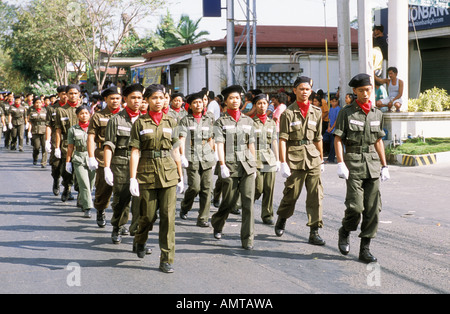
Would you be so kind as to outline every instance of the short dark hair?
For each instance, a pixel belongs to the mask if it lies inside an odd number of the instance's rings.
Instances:
[[[387,69],[387,73],[390,71],[392,71],[396,74],[398,74],[398,69],[395,67],[390,67]]]

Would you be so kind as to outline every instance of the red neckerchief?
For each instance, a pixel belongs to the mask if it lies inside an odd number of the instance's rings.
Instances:
[[[61,107],[65,105],[65,103],[61,103],[59,100],[59,104]]]
[[[112,110],[110,110],[112,114],[115,114],[119,112],[120,111],[120,107],[119,105],[116,109]]]
[[[72,103],[69,101],[67,101],[67,103],[70,107],[74,108],[78,103]]]
[[[38,113],[40,113],[40,112],[42,108],[35,108]]]
[[[179,108],[171,108],[178,113],[181,111],[181,107]]]
[[[131,117],[129,118],[133,118],[139,115],[140,113],[139,109],[137,112],[135,112],[131,111],[127,105],[125,108],[125,109],[128,114]]]
[[[163,114],[162,110],[161,112],[148,111],[148,113],[149,115],[156,124],[159,125],[160,122],[162,118]]]
[[[143,115],[144,115],[149,111],[145,110],[142,110],[139,112]]]
[[[200,123],[202,117],[202,113],[194,114],[194,113],[192,114],[195,119],[196,119],[197,123]]]
[[[84,123],[83,124],[80,120],[78,123],[81,128],[82,128],[86,133],[89,125],[89,121],[88,121]]]
[[[20,104],[15,104],[13,105],[17,108],[19,108]]]
[[[185,105],[185,109],[187,112],[189,108],[189,104],[187,102]]]
[[[306,118],[310,105],[310,104],[309,100],[307,103],[301,103],[298,101],[297,100],[297,104],[300,110],[303,117]]]
[[[28,101],[28,105],[31,107],[33,105],[32,102],[33,101],[29,102]]]
[[[163,113],[167,114],[169,110],[169,107],[165,107],[167,108],[163,108],[162,111]]]
[[[241,114],[240,110],[235,110],[227,109],[227,113],[237,122],[238,122]]]
[[[361,109],[366,113],[366,115],[370,112],[372,105],[371,101],[369,99],[369,102],[364,104],[361,104],[357,99],[356,102]]]
[[[266,113],[264,114],[257,114],[257,116],[261,121],[264,125],[267,120],[267,115]]]

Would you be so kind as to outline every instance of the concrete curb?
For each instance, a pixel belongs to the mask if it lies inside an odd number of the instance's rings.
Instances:
[[[393,161],[394,161],[394,164],[406,166],[425,166],[445,162],[450,162],[450,152],[443,152],[439,153],[420,155],[408,155],[404,154],[394,155]]]

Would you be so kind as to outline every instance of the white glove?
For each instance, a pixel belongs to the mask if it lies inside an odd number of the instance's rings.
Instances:
[[[104,177],[105,181],[109,186],[113,186],[113,174],[110,168],[111,167],[105,167],[104,170]]]
[[[46,140],[48,141],[45,141],[45,149],[47,153],[51,153],[51,144],[50,140]]]
[[[55,148],[55,150],[54,154],[57,159],[60,159],[61,157],[61,152],[60,148]]]
[[[66,162],[65,168],[66,172],[70,173],[74,172],[73,171],[72,163],[70,162]]]
[[[8,125],[9,129],[13,129],[13,127],[12,123],[9,123]]]
[[[176,193],[179,194],[183,193],[184,191],[184,184],[183,177],[180,177],[180,182],[177,183],[176,189]]]
[[[281,168],[281,164],[278,160],[276,163],[276,172],[279,172]]]
[[[338,162],[338,167],[337,171],[338,177],[343,179],[348,180],[349,176],[349,171],[344,162],[340,162],[339,164]]]
[[[287,178],[291,175],[291,171],[289,167],[286,162],[284,162],[280,164],[280,168],[282,176],[282,177]]]
[[[215,162],[218,162],[219,160],[218,152],[216,150],[214,153]]]
[[[8,128],[7,127],[5,124],[3,127],[3,132],[6,132]]]
[[[187,159],[184,155],[181,155],[181,164],[183,168],[187,168],[189,165],[189,163]]]
[[[132,196],[139,197],[140,193],[139,192],[139,185],[136,178],[130,178],[130,187],[129,189]]]
[[[389,178],[390,180],[390,175],[388,167],[383,167],[381,170],[381,181],[384,182],[388,180]]]
[[[226,165],[222,165],[220,166],[221,176],[222,178],[226,178],[230,177],[230,172]]]
[[[88,166],[89,170],[96,170],[98,167],[98,163],[95,157],[89,157],[88,162]]]
[[[26,123],[25,128],[25,130],[28,130],[29,128],[29,123]]]
[[[28,134],[28,138],[31,139],[32,138],[32,134],[29,130]]]
[[[323,161],[322,160],[321,169],[322,174],[325,170],[325,166]]]

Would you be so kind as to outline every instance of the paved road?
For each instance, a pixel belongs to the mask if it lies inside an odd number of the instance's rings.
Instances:
[[[0,150],[0,283],[0,293],[61,293],[65,294],[92,293],[160,293],[183,294],[256,294],[362,293],[375,294],[405,293],[436,294],[449,293],[450,221],[449,205],[450,175],[450,164],[413,168],[390,166],[392,179],[382,185],[383,208],[378,236],[373,242],[372,251],[380,263],[372,265],[361,264],[357,259],[359,244],[356,232],[352,234],[350,255],[342,257],[337,248],[337,233],[344,210],[345,181],[337,178],[335,165],[327,165],[323,178],[325,190],[324,209],[324,227],[319,234],[328,242],[323,248],[307,244],[308,233],[304,203],[304,192],[300,198],[295,215],[288,221],[285,236],[276,238],[272,226],[263,225],[259,217],[260,201],[255,205],[256,227],[255,248],[252,252],[241,249],[239,237],[240,217],[231,215],[225,227],[223,240],[213,239],[211,228],[195,227],[195,211],[189,214],[189,219],[185,221],[176,216],[176,254],[173,274],[164,274],[158,270],[159,254],[157,238],[158,225],[150,235],[149,245],[153,248],[153,254],[139,260],[131,251],[132,237],[125,237],[121,245],[113,245],[110,239],[111,225],[103,229],[97,227],[94,216],[90,219],[84,219],[74,200],[63,204],[51,191],[50,169],[32,165],[30,147],[26,145],[25,152]],[[276,185],[275,207],[279,204],[282,195],[283,181],[279,174]],[[111,209],[107,209],[107,219],[111,218]]]

